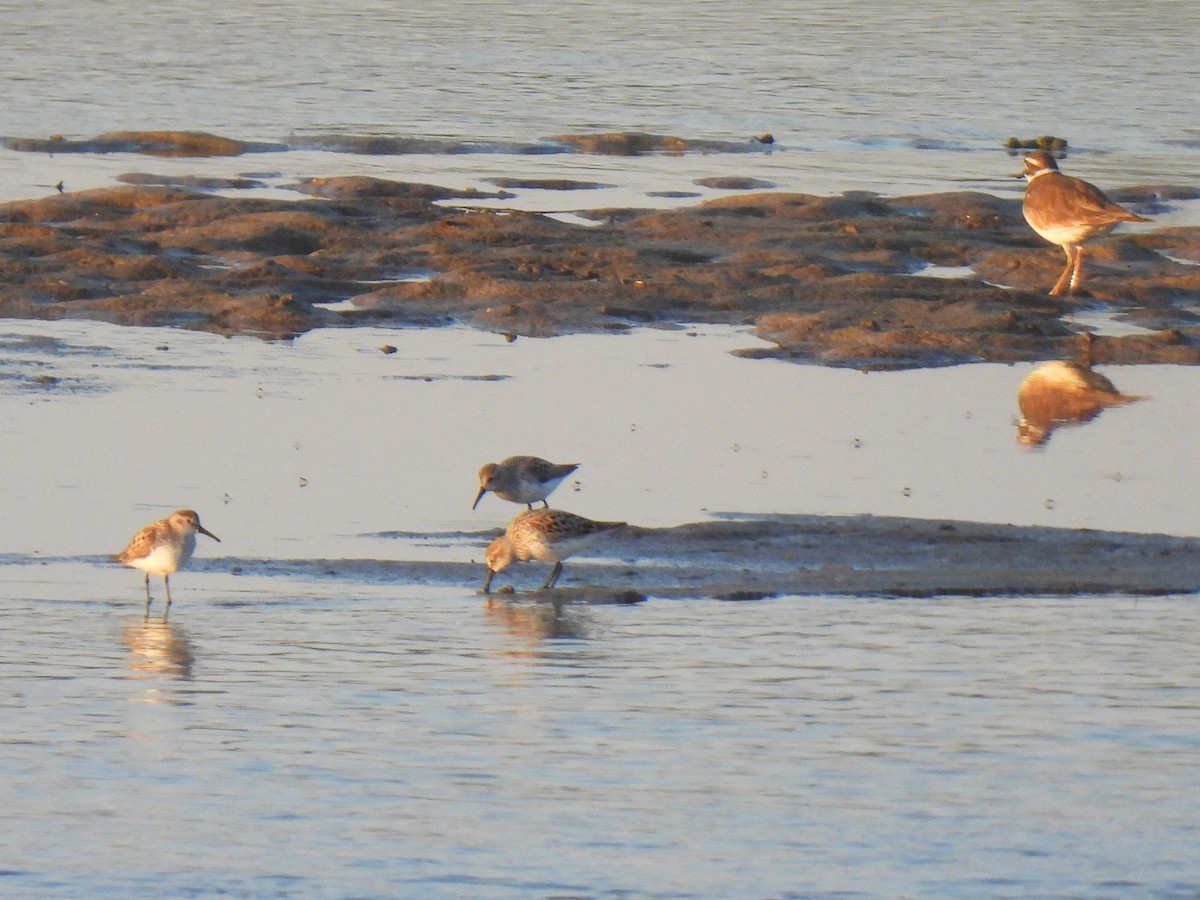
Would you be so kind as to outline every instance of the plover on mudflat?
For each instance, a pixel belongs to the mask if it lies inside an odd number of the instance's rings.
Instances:
[[[1063,248],[1067,259],[1065,268],[1050,292],[1050,296],[1059,296],[1066,287],[1073,291],[1083,283],[1083,244],[1090,239],[1106,234],[1122,222],[1146,222],[1150,220],[1135,214],[1110,201],[1100,189],[1085,181],[1061,174],[1053,156],[1047,151],[1039,150],[1025,156],[1023,174],[1027,181],[1023,204],[1023,213],[1027,222],[1040,237]]]
[[[480,469],[478,475],[480,488],[472,506],[473,510],[486,492],[490,491],[502,499],[517,503],[524,503],[531,509],[534,502],[542,501],[548,509],[547,498],[563,480],[577,468],[578,464],[556,464],[534,456],[520,455],[506,458],[499,463],[488,463]]]
[[[487,550],[486,557],[488,573],[483,588],[484,593],[489,592],[493,577],[515,562],[534,559],[555,564],[542,589],[553,587],[562,573],[562,560],[587,547],[602,535],[624,526],[624,522],[603,522],[591,520],[562,510],[547,508],[522,512],[510,522],[504,535],[494,540]]]
[[[167,517],[147,525],[136,534],[125,549],[115,557],[115,561],[143,571],[148,613],[152,601],[149,585],[150,574],[163,575],[166,592],[166,608],[170,607],[169,575],[177,571],[186,564],[193,554],[196,545],[195,534],[201,533],[219,542],[220,539],[203,527],[196,512],[181,508]]]

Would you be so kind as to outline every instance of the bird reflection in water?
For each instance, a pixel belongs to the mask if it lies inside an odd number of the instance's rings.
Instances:
[[[499,626],[512,635],[533,643],[551,639],[586,639],[586,621],[581,607],[560,600],[544,602],[507,602],[490,597],[484,607],[485,615],[492,624]]]
[[[1052,361],[1039,366],[1024,379],[1018,390],[1018,404],[1021,416],[1018,426],[1018,441],[1028,446],[1044,446],[1055,429],[1064,425],[1083,424],[1091,421],[1106,408],[1123,405],[1139,400],[1141,396],[1121,394],[1109,379],[1092,369],[1089,358],[1082,361]]]
[[[183,631],[165,619],[141,619],[124,627],[123,639],[131,654],[128,667],[131,672],[138,674],[166,675],[177,679],[190,680],[195,657],[190,644]]]

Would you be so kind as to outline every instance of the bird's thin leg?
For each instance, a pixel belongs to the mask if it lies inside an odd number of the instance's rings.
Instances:
[[[548,509],[549,507],[548,501],[544,497],[542,501],[544,505],[543,509],[544,508]]]
[[[149,573],[147,572],[144,578],[144,583],[146,598],[145,616],[148,620],[150,608],[152,603],[152,598],[149,586]]]
[[[1083,284],[1083,262],[1084,250],[1082,245],[1076,246],[1072,276],[1070,282],[1070,290],[1073,291]]]
[[[1084,331],[1080,333],[1080,349],[1077,355],[1077,362],[1083,367],[1087,369],[1091,369],[1094,362],[1094,337],[1092,332],[1088,331]]]
[[[556,583],[562,571],[562,562],[557,560],[548,578],[543,587],[543,589],[547,589],[553,587]]]
[[[1060,276],[1049,293],[1052,296],[1059,296],[1067,285],[1068,281],[1071,277],[1074,266],[1075,259],[1072,250],[1072,245],[1066,245],[1064,249],[1067,259],[1066,264]]]
[[[166,600],[163,619],[165,620],[169,611],[172,601],[169,586],[169,576],[164,574],[164,583],[166,594]]]

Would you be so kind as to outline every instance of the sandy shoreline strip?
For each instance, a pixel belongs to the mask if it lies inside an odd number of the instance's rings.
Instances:
[[[1200,592],[1200,539],[1166,535],[871,516],[822,516],[786,515],[736,517],[662,528],[631,527],[566,563],[559,589],[538,591],[548,565],[525,563],[496,581],[494,597],[589,603],[632,603],[651,598],[754,600],[786,595],[825,595],[878,597],[1167,595]],[[497,530],[460,535],[470,559],[462,562],[352,558],[330,559],[260,559],[224,557],[193,560],[192,569],[211,573],[403,585],[454,586],[477,592],[484,580],[483,552]]]

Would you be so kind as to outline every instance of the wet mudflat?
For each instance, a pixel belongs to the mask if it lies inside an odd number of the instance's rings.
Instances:
[[[478,466],[520,451],[581,465],[553,496],[553,504],[595,519],[629,521],[631,529],[600,554],[612,558],[662,555],[669,529],[708,521],[715,531],[677,533],[715,552],[723,540],[770,561],[767,547],[821,540],[821,517],[830,517],[831,536],[860,516],[1196,537],[1194,490],[1183,451],[1196,436],[1192,366],[1099,366],[1136,402],[1102,411],[1077,424],[1051,422],[1038,445],[1028,446],[1018,395],[1036,364],[975,366],[871,374],[752,358],[763,342],[748,330],[712,327],[514,340],[470,329],[323,329],[286,343],[80,322],[8,321],[3,329],[6,491],[14,508],[28,511],[9,551],[59,557],[114,552],[95,538],[109,533],[113,505],[130,508],[116,530],[119,544],[163,506],[192,506],[221,537],[234,528],[232,546],[211,547],[246,564],[248,560],[357,560],[470,563],[473,548],[519,510],[489,494],[472,510]],[[74,500],[71,517],[45,496]],[[797,566],[812,569],[833,545]],[[877,532],[881,541],[905,535],[900,528]],[[105,454],[83,452],[98,441]]]

